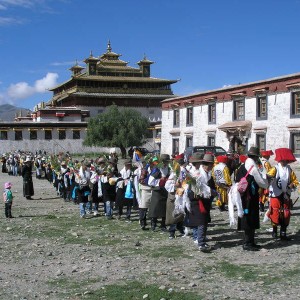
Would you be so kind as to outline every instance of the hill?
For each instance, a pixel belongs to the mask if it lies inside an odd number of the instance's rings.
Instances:
[[[4,105],[0,105],[0,122],[5,122],[14,121],[15,115],[21,111],[22,111],[22,116],[26,116],[28,112],[32,112],[29,109],[17,107],[9,104],[2,104]]]

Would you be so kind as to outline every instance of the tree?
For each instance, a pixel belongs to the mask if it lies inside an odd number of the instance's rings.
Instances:
[[[149,126],[149,120],[139,112],[133,109],[127,108],[119,109],[116,105],[112,105],[103,113],[89,120],[87,128],[87,134],[83,144],[87,146],[115,147],[119,147],[122,153],[122,157],[126,157],[126,147],[132,146],[134,145],[139,146],[143,144],[146,131]]]

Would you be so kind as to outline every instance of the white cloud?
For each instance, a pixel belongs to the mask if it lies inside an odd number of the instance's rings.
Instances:
[[[13,103],[21,99],[25,99],[37,94],[47,93],[48,89],[53,87],[58,84],[57,83],[58,75],[57,73],[47,73],[46,76],[41,79],[36,80],[34,84],[32,86],[26,82],[21,82],[15,83],[10,85],[4,93],[0,93],[0,103],[6,102]]]
[[[19,24],[23,24],[24,22],[24,20],[15,18],[7,17],[0,17],[0,26],[3,25],[8,25]]]
[[[57,85],[58,74],[56,73],[47,73],[47,75],[43,78],[35,82],[35,88],[36,92],[40,93],[44,93],[48,89]]]
[[[76,63],[73,61],[67,61],[63,62],[54,62],[49,65],[53,66],[68,66],[73,65]]]
[[[29,8],[34,6],[35,4],[41,2],[38,0],[0,0],[0,5],[5,8],[8,8],[10,6],[17,6],[25,8]]]
[[[34,94],[35,90],[34,91],[34,87],[29,86],[29,84],[25,82],[18,82],[20,83],[12,84],[10,85],[7,91],[7,94],[9,98],[14,99],[24,99]]]

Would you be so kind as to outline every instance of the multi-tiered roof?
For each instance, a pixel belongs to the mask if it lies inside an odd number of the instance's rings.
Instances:
[[[107,106],[114,103],[120,106],[126,106],[139,107],[143,106],[150,107],[160,107],[160,101],[168,98],[175,97],[171,89],[171,84],[175,83],[179,80],[170,80],[151,77],[151,66],[154,62],[147,59],[146,56],[138,62],[138,68],[128,66],[128,62],[121,60],[120,55],[112,51],[110,42],[108,42],[107,51],[98,57],[94,57],[92,51],[89,57],[84,60],[85,68],[80,66],[77,63],[69,69],[72,71],[72,78],[49,90],[53,91],[53,97],[48,103],[49,106],[70,106],[74,105],[85,106]]]

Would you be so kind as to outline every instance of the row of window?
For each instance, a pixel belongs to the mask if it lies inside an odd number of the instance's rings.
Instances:
[[[233,111],[232,120],[235,121],[245,120],[245,98],[233,100]],[[257,113],[257,117],[256,115],[257,120],[266,120],[268,116],[267,115],[267,95],[258,95],[256,101]],[[291,110],[291,117],[300,117],[300,92],[292,93]],[[213,102],[208,104],[208,124],[216,124],[216,104],[217,103]],[[186,126],[193,126],[193,107],[187,107],[186,120]],[[173,127],[179,127],[180,119],[179,109],[175,109],[173,113]]]
[[[23,140],[23,134],[22,130],[16,130],[14,131],[15,135],[15,140],[20,141],[18,140]],[[44,139],[47,140],[52,140],[52,130],[44,130]],[[59,140],[63,140],[66,139],[66,130],[59,130],[58,133],[58,138]],[[29,139],[32,140],[37,140],[37,130],[30,130]],[[0,140],[8,140],[8,132],[6,131],[0,131]],[[73,130],[73,139],[80,139],[81,135],[80,134],[80,130]]]
[[[297,133],[291,133],[290,140],[290,147],[293,151],[296,157],[300,157],[300,132],[295,132]],[[266,150],[266,134],[262,133],[258,133],[260,134],[256,134],[256,146],[261,150]],[[179,138],[173,138],[172,141],[172,153],[179,153]],[[215,135],[209,135],[207,138],[207,146],[215,146]],[[193,146],[193,137],[191,136],[187,136],[186,139],[185,144],[185,148]]]

